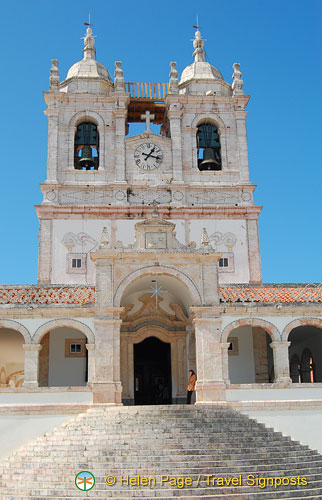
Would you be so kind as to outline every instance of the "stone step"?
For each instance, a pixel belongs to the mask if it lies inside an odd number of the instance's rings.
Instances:
[[[306,494],[312,495],[312,490],[317,498],[322,498],[322,482],[318,483],[311,483],[309,490],[303,487],[293,491],[288,487],[281,486],[275,489],[266,487],[264,491],[259,488],[245,486],[241,486],[229,488],[223,487],[203,487],[175,489],[170,487],[156,488],[146,488],[124,487],[119,489],[111,488],[106,485],[101,488],[96,485],[93,489],[86,493],[86,498],[97,498],[104,497],[121,499],[119,497],[130,498],[175,498],[180,498],[183,492],[185,497],[190,498],[195,495],[198,499],[207,495],[211,498],[222,497],[226,498],[235,494],[244,495],[243,500],[250,495],[258,494],[263,499],[279,498],[286,498],[292,495],[300,499],[304,498]],[[78,491],[76,488],[72,489],[61,488],[57,484],[55,488],[48,487],[44,489],[30,487],[27,481],[24,485],[24,490],[25,494],[34,499],[41,498],[65,498],[63,497],[74,498],[85,497],[85,492]],[[9,494],[8,488],[2,488],[2,495]],[[15,490],[14,494],[18,494],[18,490]]]
[[[193,457],[201,461],[205,460],[211,460],[224,461],[228,463],[232,460],[239,460],[245,457],[245,453],[241,452],[235,453],[227,453],[218,454],[215,449],[211,454],[209,450],[200,450],[200,453],[194,454],[190,449],[185,453],[174,448],[163,450],[149,450],[149,461],[162,461],[169,457],[169,453],[185,461],[189,460]],[[118,452],[116,456],[110,452],[88,451],[82,451],[81,456],[85,459],[92,460],[99,456],[103,463],[109,463],[114,460],[117,456],[128,461],[138,460],[144,449],[133,450],[129,448]],[[318,454],[309,456],[303,453],[290,452],[282,454],[278,451],[268,452],[265,449],[256,451],[251,458],[254,460],[259,460],[263,458],[270,462],[275,459],[293,461],[298,461],[305,460],[309,462],[315,461],[319,456]],[[75,460],[79,457],[79,453],[68,453],[68,451],[60,451],[44,450],[38,455],[43,458],[50,457],[63,460],[67,457],[69,461]],[[14,458],[18,461],[21,459],[28,459],[32,462],[34,458],[38,456],[37,451],[33,454],[17,454]]]
[[[27,479],[25,470],[20,472],[8,473],[4,477],[0,479],[0,486],[5,487],[14,479],[15,481],[23,481],[24,485],[28,485],[34,488],[44,488],[52,482],[56,483],[58,477],[60,486],[68,489],[75,479],[75,470],[71,471],[64,470],[63,475],[61,470],[57,470],[54,474],[53,471],[39,474],[39,471],[29,471]],[[171,478],[183,478],[187,477],[191,478],[193,485],[197,484],[201,485],[212,481],[206,477],[217,477],[234,478],[242,476],[242,481],[245,485],[248,474],[256,477],[256,473],[252,470],[251,472],[237,473],[230,472],[223,475],[216,471],[211,472],[208,470],[203,473],[197,471],[186,476],[185,472],[178,475],[177,471],[171,472]],[[139,471],[119,470],[108,469],[108,474],[112,474],[118,478],[122,477],[125,481],[128,476],[134,478],[139,477],[141,478],[154,477],[157,485],[161,485],[161,476],[170,475],[169,471],[162,474],[158,471],[144,470]],[[308,473],[306,474],[295,471],[294,474],[278,470],[268,472],[266,471],[259,475],[263,478],[284,478],[301,476],[307,479],[308,484],[312,484],[316,482],[322,482],[322,471],[319,473],[313,473],[307,469]],[[90,471],[95,475],[96,484],[105,485],[105,478],[107,474],[106,470],[100,473],[96,469]],[[167,484],[164,486],[168,487],[171,485]]]
[[[60,444],[59,441],[47,443],[32,446],[24,448],[20,451],[25,451],[37,453],[45,449],[53,451],[59,450],[73,452],[91,451],[95,450],[103,452],[112,448],[114,451],[123,451],[129,448],[133,449],[134,446],[137,450],[145,450],[149,441],[144,442],[143,440],[107,440],[103,443],[95,444],[95,442],[87,442],[86,445],[82,444],[78,444],[73,442]],[[198,454],[203,448],[203,441],[194,440],[188,443],[182,443],[177,439],[171,440],[164,440],[164,442],[154,440],[154,450],[163,450],[167,451],[175,448],[183,453],[187,453],[193,451]],[[205,438],[205,442],[208,450],[217,450],[219,453],[226,452],[228,444],[231,452],[244,453],[258,451],[258,446],[245,442],[241,442],[239,446],[229,443],[217,443],[213,440],[208,442]],[[301,444],[281,444],[280,448],[284,453],[302,451],[306,450],[307,454],[310,455],[317,453],[312,450],[301,448]],[[265,449],[268,452],[276,450],[277,446],[266,446]],[[191,446],[195,443],[195,447]]]
[[[236,493],[232,495],[225,495],[225,500],[275,500],[283,498],[285,500],[298,500],[302,499],[313,500],[321,500],[322,496],[318,493],[314,495],[314,490],[307,492],[303,490],[298,490],[298,496],[293,496],[293,492],[285,492],[281,497],[279,492],[263,493],[242,493],[240,494]],[[181,494],[171,498],[179,498],[182,500],[201,500],[211,500],[216,499],[223,500],[222,493],[218,495],[208,495],[205,491],[198,496],[193,495],[186,496]],[[50,500],[74,500],[80,498],[91,498],[90,491],[85,496],[80,494],[76,496],[54,496],[50,497]],[[2,495],[0,500],[29,500],[31,496],[23,496],[17,495],[13,496],[11,495]],[[148,500],[170,500],[169,497],[165,497],[146,495],[142,494],[140,498],[145,498]],[[49,496],[32,496],[33,500],[48,500]],[[101,496],[97,496],[95,500],[107,500],[106,493]],[[117,497],[118,500],[128,500],[128,497],[120,496]]]
[[[299,475],[308,477],[313,474],[312,469],[304,466],[302,461],[297,467],[289,468],[287,464],[281,464],[278,468],[273,464],[264,464],[260,466],[253,467],[250,470],[248,465],[241,465],[229,468],[229,474],[225,466],[208,467],[198,466],[194,468],[189,466],[190,475],[206,474],[223,475],[224,472],[227,475],[236,475],[241,474],[245,475],[253,473],[257,473],[261,475],[267,475],[271,474],[275,476],[280,474],[282,476],[288,475],[293,476]],[[154,475],[169,474],[169,468],[164,468],[147,466],[143,468],[128,468],[123,470],[115,467],[108,468],[108,472],[113,474],[146,475]],[[57,468],[45,468],[42,462],[37,465],[34,471],[32,468],[29,473],[30,475],[43,476],[56,476],[61,473],[61,469]],[[25,474],[25,468],[18,467],[13,463],[10,467],[10,472],[7,471],[7,467],[0,468],[0,474],[6,473],[6,477],[22,474]],[[171,475],[181,476],[185,476],[187,472],[187,463],[184,468],[174,467]],[[95,467],[95,475],[103,478],[107,475],[106,468]],[[322,462],[320,467],[314,467],[314,475],[322,475]],[[66,474],[75,475],[75,466],[73,465],[70,470],[66,468],[64,470]]]
[[[220,498],[240,500],[322,498],[322,455],[257,423],[246,416],[225,408],[196,408],[183,406],[115,408],[93,408],[17,451],[0,464],[1,484],[1,500],[52,500],[70,500],[78,498],[114,499],[145,498],[165,500],[179,498],[190,500],[197,499]],[[207,484],[203,475],[196,486],[200,474],[210,474],[225,477],[253,474],[264,476],[294,477],[306,475],[310,483],[306,488],[286,486],[261,488],[250,487],[245,484],[237,487],[220,487]],[[162,473],[178,477],[191,477],[194,484],[181,489],[168,484],[161,487],[157,484],[155,488],[120,486],[108,487],[104,482],[105,475],[112,473],[119,478],[121,474],[153,476],[158,482]],[[78,491],[74,483],[75,474],[82,470],[92,471],[97,479],[95,487],[88,492]]]

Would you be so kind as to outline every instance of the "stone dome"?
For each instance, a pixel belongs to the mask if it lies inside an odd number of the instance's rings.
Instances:
[[[105,66],[97,61],[95,57],[96,52],[94,47],[95,41],[94,37],[92,34],[92,30],[89,26],[86,31],[86,35],[84,38],[84,47],[83,52],[84,56],[82,60],[77,62],[71,66],[67,74],[67,80],[73,78],[99,78],[107,80],[111,83],[111,78],[109,73]]]
[[[200,62],[195,62],[185,68],[182,73],[180,80],[180,84],[182,84],[193,79],[198,80],[223,80],[223,76],[218,69],[209,63],[205,61],[198,61]]]
[[[223,77],[219,70],[205,60],[204,42],[198,29],[195,34],[195,38],[193,42],[194,50],[193,56],[194,58],[194,62],[183,70],[180,80],[179,85],[183,84],[191,80],[223,80]]]
[[[94,59],[87,59],[85,58],[80,61],[72,65],[67,74],[67,79],[75,77],[83,78],[81,77],[88,78],[92,77],[95,78],[100,78],[105,79],[111,81],[111,78],[108,71],[105,66]]]

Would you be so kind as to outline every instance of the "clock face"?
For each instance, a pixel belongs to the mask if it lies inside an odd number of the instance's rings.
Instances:
[[[136,150],[134,156],[135,161],[139,168],[146,170],[152,170],[158,167],[162,160],[162,152],[159,147],[152,143],[142,143]]]

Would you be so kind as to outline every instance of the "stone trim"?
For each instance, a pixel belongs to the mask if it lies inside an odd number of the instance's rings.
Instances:
[[[280,333],[276,326],[269,322],[265,320],[257,318],[243,318],[230,323],[226,326],[222,332],[221,339],[222,342],[227,342],[230,334],[233,330],[239,327],[244,326],[259,327],[264,329],[271,337],[273,342],[280,342],[281,338]]]
[[[122,297],[125,290],[130,283],[135,280],[146,275],[167,275],[176,279],[182,283],[187,287],[190,292],[191,296],[191,302],[196,305],[202,304],[202,299],[201,294],[197,286],[191,278],[187,274],[180,270],[172,267],[163,265],[157,266],[153,266],[149,265],[149,266],[139,268],[133,271],[123,278],[120,283],[116,286],[115,290],[113,304],[114,302],[115,307],[120,307]]]
[[[21,325],[19,322],[12,320],[7,320],[1,319],[0,322],[0,328],[5,328],[12,329],[20,333],[23,337],[26,344],[31,344],[31,341],[32,342],[30,333],[25,326]]]
[[[95,344],[95,337],[93,332],[87,325],[77,320],[60,318],[62,319],[57,319],[49,321],[39,327],[34,334],[32,342],[35,343],[40,343],[41,339],[47,332],[57,328],[64,327],[69,327],[81,331],[86,337],[89,344]]]
[[[299,318],[293,321],[292,321],[286,325],[282,333],[282,339],[283,341],[287,341],[289,335],[293,329],[299,326],[314,326],[318,328],[322,329],[322,319],[318,318],[311,318],[305,317],[307,318]]]

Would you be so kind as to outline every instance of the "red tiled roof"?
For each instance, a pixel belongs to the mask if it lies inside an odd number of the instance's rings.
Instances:
[[[257,303],[322,303],[322,285],[277,285],[264,285],[239,285],[223,286],[219,288],[220,302],[234,302],[246,303],[248,302]]]
[[[29,286],[13,287],[8,286],[0,288],[0,305],[29,305],[27,304],[34,305],[71,304],[82,304],[82,305],[95,302],[95,287],[69,287],[41,286],[34,285],[36,286]]]
[[[248,303],[268,304],[285,303],[322,303],[322,284],[318,285],[311,284],[307,285],[287,285],[279,284],[245,285],[234,285],[220,286],[219,291],[220,303],[239,303],[243,304]],[[34,305],[77,304],[82,305],[95,303],[95,287],[73,286],[63,286],[65,287],[42,285],[23,285],[21,286],[6,286],[0,287],[0,305]]]

